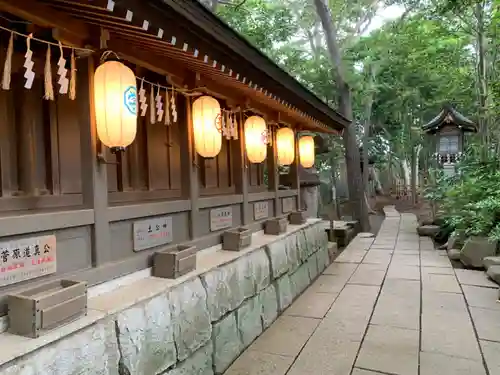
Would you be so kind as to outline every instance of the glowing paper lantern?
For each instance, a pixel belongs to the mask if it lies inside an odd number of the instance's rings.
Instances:
[[[315,147],[314,140],[312,136],[302,136],[299,141],[299,156],[301,165],[305,168],[310,168],[314,166],[315,156]]]
[[[294,133],[292,129],[288,128],[282,128],[278,130],[278,131],[276,136],[278,164],[282,166],[286,166],[292,164],[294,160],[295,156],[295,144]]]
[[[222,146],[222,136],[217,126],[217,122],[220,118],[221,114],[221,109],[217,100],[209,96],[202,96],[194,101],[192,107],[192,117],[195,149],[198,154],[205,158],[215,158],[219,153]]]
[[[136,135],[137,125],[137,96],[136,79],[132,70],[120,62],[116,61],[107,61],[98,67],[95,72],[94,79],[94,93],[97,134],[101,142],[106,146],[110,148],[112,152],[122,151],[134,141]]]
[[[261,117],[257,116],[251,116],[246,120],[244,125],[245,145],[248,160],[252,163],[262,163],[266,159],[267,153],[267,145],[265,141],[267,130],[266,124],[265,120]]]

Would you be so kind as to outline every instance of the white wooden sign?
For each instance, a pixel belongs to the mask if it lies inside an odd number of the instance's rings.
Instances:
[[[264,219],[269,217],[269,203],[268,201],[264,201],[262,202],[258,202],[254,203],[254,220],[259,220]]]
[[[0,244],[0,287],[56,273],[57,269],[56,246],[56,235],[49,235],[2,242]]]
[[[210,210],[210,231],[215,231],[223,229],[232,227],[233,217],[232,207],[228,206]]]
[[[293,211],[294,207],[294,202],[295,198],[293,197],[289,197],[287,198],[283,198],[282,201],[282,209],[283,213],[288,213]]]
[[[172,217],[170,216],[163,216],[163,217],[148,219],[134,222],[133,227],[133,231],[134,251],[140,251],[154,247],[155,247],[173,242]]]

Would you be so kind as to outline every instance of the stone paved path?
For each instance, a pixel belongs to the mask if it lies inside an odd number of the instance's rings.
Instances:
[[[292,305],[282,316],[235,361],[224,375],[374,375],[378,374],[405,375],[500,375],[500,303],[496,303],[499,288],[487,279],[483,272],[453,269],[444,251],[434,250],[430,240],[416,236],[416,217],[412,214],[399,214],[392,209],[388,209],[386,218],[376,238],[366,239],[357,237],[337,259]]]

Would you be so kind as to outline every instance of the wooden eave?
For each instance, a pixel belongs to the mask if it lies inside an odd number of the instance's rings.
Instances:
[[[426,124],[422,125],[422,129],[425,133],[434,134],[442,128],[447,125],[454,125],[459,129],[464,132],[477,132],[478,127],[475,123],[457,111],[449,105],[445,105],[439,114]]]
[[[349,122],[303,87],[294,79],[278,67],[195,0],[169,1],[165,0],[25,0],[14,3],[8,0],[0,0],[0,11],[5,11],[41,26],[53,28],[53,34],[56,39],[79,46],[88,46],[97,51],[100,45],[101,30],[105,29],[108,34],[107,47],[126,60],[167,77],[170,82],[188,89],[209,93],[233,103],[267,114],[267,120],[286,123],[299,129],[330,133],[341,131]]]

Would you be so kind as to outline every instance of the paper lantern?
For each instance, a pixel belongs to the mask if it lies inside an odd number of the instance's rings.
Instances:
[[[245,145],[247,157],[250,163],[262,163],[266,159],[267,153],[267,145],[265,141],[267,130],[266,122],[262,117],[256,116],[251,116],[246,120],[244,125]]]
[[[192,107],[192,117],[195,149],[198,154],[205,158],[215,158],[219,153],[222,146],[222,135],[218,128],[217,123],[221,115],[221,109],[217,100],[209,96],[202,96],[194,101]]]
[[[98,67],[95,72],[94,79],[94,91],[97,134],[101,142],[106,146],[110,148],[112,152],[122,151],[134,141],[137,129],[137,96],[136,79],[132,70],[120,62],[116,61],[107,61]]]
[[[315,145],[314,140],[312,136],[302,136],[299,141],[299,156],[301,165],[305,168],[310,168],[314,166],[315,158]]]
[[[277,133],[277,141],[276,139],[277,146],[278,164],[282,166],[286,166],[292,164],[294,160],[295,156],[295,144],[294,133],[292,129],[288,128],[280,128]]]

